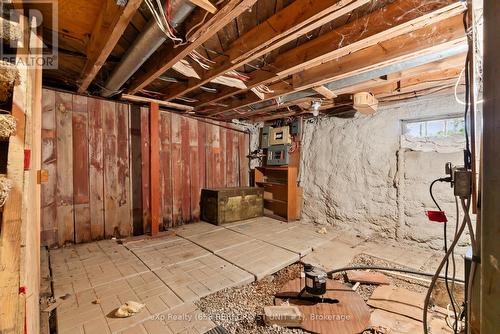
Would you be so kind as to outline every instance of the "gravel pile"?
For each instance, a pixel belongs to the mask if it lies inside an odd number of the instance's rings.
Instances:
[[[265,325],[262,316],[264,306],[273,305],[275,295],[285,283],[300,276],[302,269],[302,264],[294,264],[278,272],[259,281],[240,287],[223,290],[202,299],[195,304],[214,322],[224,327],[231,334],[249,334],[257,333],[261,334],[294,333],[308,333],[300,329],[291,329],[279,327],[272,327]],[[395,267],[396,265],[390,262],[362,254],[355,257],[350,265],[372,265],[388,267]],[[418,292],[426,292],[425,287],[410,279],[400,279],[388,275],[391,284]],[[356,290],[366,302],[378,286],[374,285],[360,284]],[[362,334],[385,334],[384,329],[380,328],[372,328],[367,330]],[[334,277],[344,283],[344,276],[340,274]],[[345,281],[346,285],[353,285]]]
[[[196,304],[209,318],[217,324],[223,326],[228,332],[233,334],[260,333],[264,334],[285,333],[307,333],[300,329],[292,329],[266,326],[263,321],[262,314],[265,306],[273,305],[274,300],[274,296],[286,282],[299,277],[303,266],[299,264],[294,264],[278,272],[259,281],[240,287],[223,290],[201,299]]]

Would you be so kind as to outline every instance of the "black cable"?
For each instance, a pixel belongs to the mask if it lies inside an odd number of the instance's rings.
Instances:
[[[467,20],[468,10],[465,10],[463,17],[463,23],[467,39],[468,45],[469,50],[466,57],[465,66],[464,73],[465,71],[465,100],[464,123],[464,128],[466,143],[466,149],[464,155],[464,165],[466,169],[471,169],[471,154],[469,137],[468,118],[471,92],[470,91],[470,62],[471,42],[469,36],[467,32],[468,28]]]
[[[455,334],[458,333],[458,315],[456,307],[454,301],[453,294],[450,288],[449,283],[449,279],[448,275],[449,269],[449,260],[447,257],[445,267],[445,274],[444,278],[445,282],[445,285],[449,299],[451,303],[455,320],[453,329]],[[451,182],[451,178],[441,178],[434,180],[431,184],[429,188],[429,192],[432,199],[439,211],[442,211],[433,194],[433,186],[438,182]],[[445,255],[448,251],[447,238],[447,219],[445,219],[444,224],[444,249]]]
[[[353,266],[351,267],[346,267],[333,270],[327,272],[327,276],[331,277],[335,274],[340,272],[358,270],[365,270],[369,269],[374,270],[381,270],[406,273],[429,277],[433,277],[435,274],[423,272],[415,270],[409,269],[403,269],[386,267],[376,266]],[[465,281],[463,280],[457,279],[456,281],[461,283],[465,283]],[[439,278],[444,279],[445,277],[441,275],[440,274]]]

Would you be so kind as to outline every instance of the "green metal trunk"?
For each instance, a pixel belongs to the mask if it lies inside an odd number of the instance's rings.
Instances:
[[[263,216],[263,188],[249,187],[242,187],[240,188],[228,188],[206,189],[202,189],[201,196],[201,220],[217,225]]]

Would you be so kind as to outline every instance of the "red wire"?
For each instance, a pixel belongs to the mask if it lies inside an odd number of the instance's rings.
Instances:
[[[169,26],[169,30],[172,34],[173,32],[173,31],[170,24],[171,20],[171,2],[170,0],[166,0],[166,13],[167,19]]]

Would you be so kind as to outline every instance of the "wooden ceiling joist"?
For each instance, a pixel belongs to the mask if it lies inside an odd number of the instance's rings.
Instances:
[[[129,0],[125,6],[118,6],[116,0],[105,0],[102,4],[102,8],[100,12],[99,17],[87,45],[87,59],[81,75],[81,83],[78,89],[79,94],[85,92],[100,70],[113,50],[141,4],[143,0]]]
[[[209,0],[190,0],[190,2],[200,7],[213,14],[217,12],[217,7],[212,4]]]
[[[335,92],[338,96],[363,92],[369,92],[373,94],[378,98],[383,98],[398,93],[403,93],[428,87],[437,84],[449,84],[450,81],[454,83],[457,79],[464,66],[465,58],[465,53],[451,58],[438,61],[402,71],[389,74],[387,79],[377,78],[343,88]],[[273,108],[263,108],[244,116],[240,115],[240,118],[249,119],[254,121],[259,120],[271,111],[281,112],[282,113],[287,112],[286,107],[293,105],[298,105],[309,99],[301,98]]]
[[[247,83],[248,89],[280,79],[304,69],[332,59],[335,59],[391,38],[402,35],[446,19],[464,11],[463,4],[455,0],[436,1],[432,0],[396,0],[395,2],[387,6],[362,17],[323,35],[300,46],[278,56],[274,63],[249,74],[250,79]],[[246,91],[222,87],[217,94],[204,94],[199,97],[199,107],[220,101],[232,95],[243,93]]]
[[[327,87],[321,85],[313,88],[317,93],[325,97],[325,98],[332,99],[338,96],[336,94],[327,88]]]
[[[191,42],[176,48],[166,49],[158,53],[149,59],[144,66],[145,73],[139,76],[132,81],[128,91],[129,94],[134,94],[148,85],[165,72],[173,67],[177,63],[186,57],[214,35],[221,29],[245,11],[252,7],[257,0],[227,0],[218,8],[220,9],[196,29],[190,39]],[[198,22],[193,22],[193,28],[200,23]],[[187,32],[191,29],[188,27]]]
[[[441,52],[456,45],[465,43],[465,35],[461,15],[457,15],[443,21],[391,39],[363,49],[337,59],[302,71],[293,75],[293,83],[283,80],[269,86],[274,93],[265,95],[265,100],[271,100],[295,91],[299,91],[365,72],[409,59],[416,58],[422,55]],[[209,114],[219,114],[235,108],[242,108],[259,102],[262,100],[251,94],[247,94],[244,98],[232,100],[226,103],[227,107],[220,107],[212,109]]]
[[[245,64],[302,36],[362,6],[370,2],[370,0],[323,0],[311,2],[310,0],[297,0],[252,29],[232,43],[229,50],[214,60],[217,64],[215,68],[204,72],[201,80],[189,80],[187,84],[175,86],[165,92],[165,100],[170,100],[181,96],[211,81],[227,72],[238,68]]]
[[[171,102],[154,99],[140,96],[126,94],[122,94],[121,98],[127,101],[143,103],[147,104],[154,103],[168,108],[181,110],[184,111],[191,111],[194,109],[193,107],[175,103]]]
[[[465,40],[465,35],[461,14],[434,25],[420,29],[411,34],[397,37],[380,43],[364,49],[338,60],[333,60],[297,73],[293,75],[293,90],[302,90],[330,82],[341,77],[342,73],[349,73],[349,76],[375,68],[384,66],[394,62],[417,57],[441,49],[443,50],[449,46],[459,43]],[[349,58],[348,64],[341,60]]]

